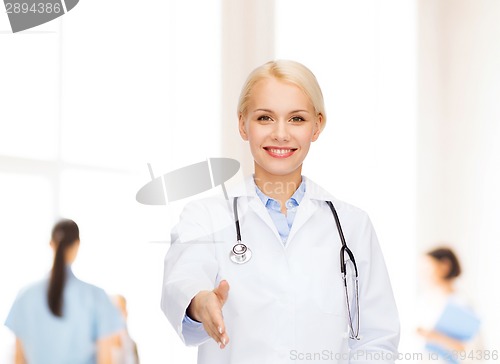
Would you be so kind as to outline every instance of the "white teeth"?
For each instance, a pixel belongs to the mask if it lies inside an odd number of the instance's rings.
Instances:
[[[285,154],[291,152],[291,149],[269,149],[271,153],[276,154],[284,155]]]

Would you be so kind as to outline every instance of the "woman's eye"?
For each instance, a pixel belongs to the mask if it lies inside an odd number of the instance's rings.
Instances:
[[[272,121],[271,117],[267,116],[268,115],[264,115],[257,118],[259,119],[256,120],[263,121]]]
[[[306,120],[303,117],[299,116],[295,116],[291,118],[290,121],[295,122],[302,122]]]

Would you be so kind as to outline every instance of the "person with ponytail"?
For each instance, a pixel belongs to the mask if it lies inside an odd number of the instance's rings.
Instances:
[[[116,334],[124,328],[124,321],[104,290],[80,280],[73,274],[71,267],[78,253],[80,242],[78,225],[73,220],[63,219],[56,223],[52,231],[50,245],[54,252],[53,266],[48,277],[23,289],[18,295],[4,324],[16,334],[15,364],[111,364],[112,347]]]

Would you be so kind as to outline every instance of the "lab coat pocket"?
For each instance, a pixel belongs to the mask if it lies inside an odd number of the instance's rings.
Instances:
[[[320,309],[322,313],[344,316],[346,312],[345,307],[345,292],[342,277],[340,271],[340,267],[335,255],[331,254],[320,248],[311,248],[311,283],[312,297],[315,305]]]

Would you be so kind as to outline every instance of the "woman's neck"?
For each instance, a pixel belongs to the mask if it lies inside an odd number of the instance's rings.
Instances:
[[[455,292],[455,288],[452,280],[441,280],[439,283],[439,289],[446,294],[451,294]]]
[[[255,165],[255,169],[254,180],[259,189],[266,195],[280,202],[282,212],[286,214],[286,208],[285,203],[294,193],[298,188],[302,181],[301,168],[298,169],[290,174],[284,175],[273,175],[268,173],[257,165]]]

